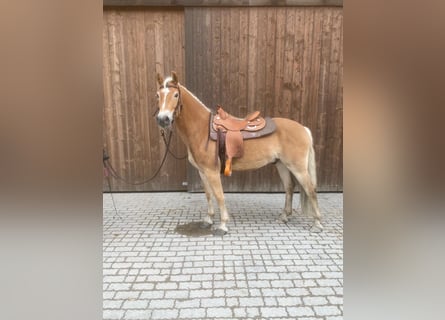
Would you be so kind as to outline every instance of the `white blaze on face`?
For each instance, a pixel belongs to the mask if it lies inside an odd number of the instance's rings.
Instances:
[[[168,82],[172,81],[172,77],[168,77],[164,80],[163,87],[165,87],[160,90],[164,95],[164,98],[161,106],[158,115],[162,117],[163,116],[168,116],[172,121],[172,116],[173,116],[171,112],[167,110],[165,110],[165,107],[168,95],[170,92],[169,88],[167,86]]]

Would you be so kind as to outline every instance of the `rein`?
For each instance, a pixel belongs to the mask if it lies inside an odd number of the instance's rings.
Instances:
[[[170,146],[172,134],[172,130],[169,130],[168,138],[166,137],[165,130],[161,129],[161,135],[166,148],[161,162],[159,166],[152,176],[142,181],[132,182],[124,178],[120,175],[116,171],[109,161],[110,157],[104,148],[103,153],[103,163],[105,175],[109,181],[109,173],[116,179],[121,181],[129,185],[141,185],[151,181],[158,175],[161,169],[164,164],[169,153],[177,160],[182,160],[186,158],[187,154],[181,157],[177,156],[170,150]],[[181,91],[179,85],[169,84],[166,86],[169,88],[174,88],[178,90],[179,96],[177,105],[176,105],[174,113],[176,118],[182,110],[182,96]],[[159,106],[153,115],[154,118],[159,111]],[[109,188],[111,193],[111,185],[109,182]],[[160,89],[164,88],[162,85]]]
[[[165,134],[165,130],[161,129],[161,135],[165,145],[165,151],[161,163],[154,173],[148,178],[144,180],[136,182],[129,181],[117,173],[116,169],[111,165],[110,161],[110,157],[104,148],[103,153],[103,162],[105,175],[109,179],[108,173],[110,173],[112,177],[125,183],[131,185],[136,186],[144,184],[154,179],[159,173],[166,160],[169,153],[177,160],[183,160],[187,158],[187,154],[181,157],[174,154],[170,149],[170,145],[173,131],[169,130],[168,139]],[[168,84],[167,87],[177,89],[179,93],[178,103],[175,108],[175,117],[178,116],[181,111],[182,107],[182,100],[181,89],[176,85],[172,84]],[[159,111],[159,107],[153,115],[154,118]],[[110,190],[111,193],[111,184],[109,184]],[[160,89],[164,88],[162,85]]]
[[[126,179],[119,175],[110,162],[110,157],[108,153],[104,147],[103,152],[103,165],[104,175],[107,179],[107,182],[113,205],[114,210],[116,214],[121,220],[123,219],[119,214],[115,203],[111,186],[110,175],[114,178],[123,182],[129,185],[141,185],[151,181],[158,175],[166,160],[168,154],[170,153],[174,158],[178,160],[182,160],[186,158],[187,154],[181,157],[177,156],[170,150],[170,146],[172,135],[172,130],[169,130],[168,138],[166,137],[165,130],[161,129],[160,131],[165,145],[165,151],[161,162],[159,166],[155,172],[148,178],[142,181],[132,182]],[[181,91],[179,86],[171,84],[167,85],[168,88],[177,88],[179,95],[178,102],[175,108],[174,115],[176,118],[181,111],[183,106],[182,103],[182,96]],[[159,111],[159,106],[154,113],[152,117],[155,117]],[[163,85],[159,88],[162,89]]]
[[[171,129],[169,132],[168,138],[166,138],[165,131],[161,129],[161,135],[163,139],[166,148],[161,162],[159,166],[152,176],[142,181],[136,182],[132,182],[126,179],[119,175],[110,162],[110,157],[105,148],[103,150],[103,165],[104,175],[107,179],[107,183],[113,206],[114,211],[116,215],[119,219],[123,220],[122,216],[118,212],[113,193],[110,179],[110,175],[114,178],[123,182],[129,185],[141,185],[146,183],[154,179],[159,173],[166,160],[168,153],[170,153],[174,158],[178,160],[182,160],[186,158],[187,154],[182,157],[178,157],[170,150],[170,146],[172,134]]]
[[[169,132],[168,140],[165,136],[164,130],[161,130],[161,135],[163,138],[164,143],[166,147],[162,160],[158,168],[152,176],[142,181],[132,182],[126,179],[119,175],[112,165],[109,160],[110,158],[106,150],[103,148],[103,165],[105,174],[108,180],[109,178],[108,172],[116,179],[121,181],[129,185],[141,185],[146,183],[154,179],[159,173],[166,160],[168,153],[172,154],[176,159],[180,159],[175,156],[170,150],[170,146],[172,134],[172,131]],[[110,191],[111,193],[111,186]],[[183,159],[186,157],[182,158]]]

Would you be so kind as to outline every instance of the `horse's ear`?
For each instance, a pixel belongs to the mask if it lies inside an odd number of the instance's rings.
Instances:
[[[176,84],[178,83],[178,79],[177,75],[175,71],[172,71],[171,73],[172,81]]]
[[[163,77],[158,73],[157,74],[157,80],[160,86],[161,85],[162,85],[164,81]]]

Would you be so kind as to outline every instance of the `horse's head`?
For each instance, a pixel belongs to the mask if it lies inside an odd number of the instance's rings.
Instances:
[[[174,120],[176,114],[179,110],[181,103],[180,91],[179,86],[178,79],[176,73],[172,71],[170,76],[164,80],[162,76],[158,73],[157,76],[157,80],[160,86],[157,92],[157,96],[159,111],[156,118],[159,126],[163,128],[167,128],[171,126]]]

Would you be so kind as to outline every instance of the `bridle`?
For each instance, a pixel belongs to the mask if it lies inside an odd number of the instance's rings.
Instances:
[[[183,105],[182,102],[182,96],[180,88],[180,86],[178,85],[168,83],[165,88],[162,84],[159,88],[159,90],[166,88],[173,88],[178,90],[178,101],[173,113],[174,117],[174,119],[178,116],[182,110]],[[159,105],[153,115],[155,117],[159,111]]]
[[[170,153],[175,159],[180,160],[186,159],[187,154],[181,157],[177,156],[170,150],[170,146],[172,135],[172,131],[169,131],[168,137],[166,137],[166,133],[164,129],[161,129],[161,135],[163,139],[165,146],[165,151],[160,164],[156,171],[148,178],[141,181],[134,182],[130,181],[119,175],[110,162],[110,157],[104,147],[103,152],[103,161],[104,175],[107,179],[109,190],[111,197],[115,213],[121,220],[123,219],[118,213],[116,205],[113,197],[113,193],[110,180],[110,175],[114,178],[123,182],[129,185],[141,185],[147,183],[151,181],[158,175],[166,160],[168,154]],[[174,88],[178,90],[178,102],[173,113],[175,118],[178,116],[182,109],[182,98],[181,91],[179,85],[169,84],[165,87],[170,88]],[[159,111],[159,105],[157,109],[153,115],[155,117]],[[164,87],[163,85],[158,89],[163,89]]]

